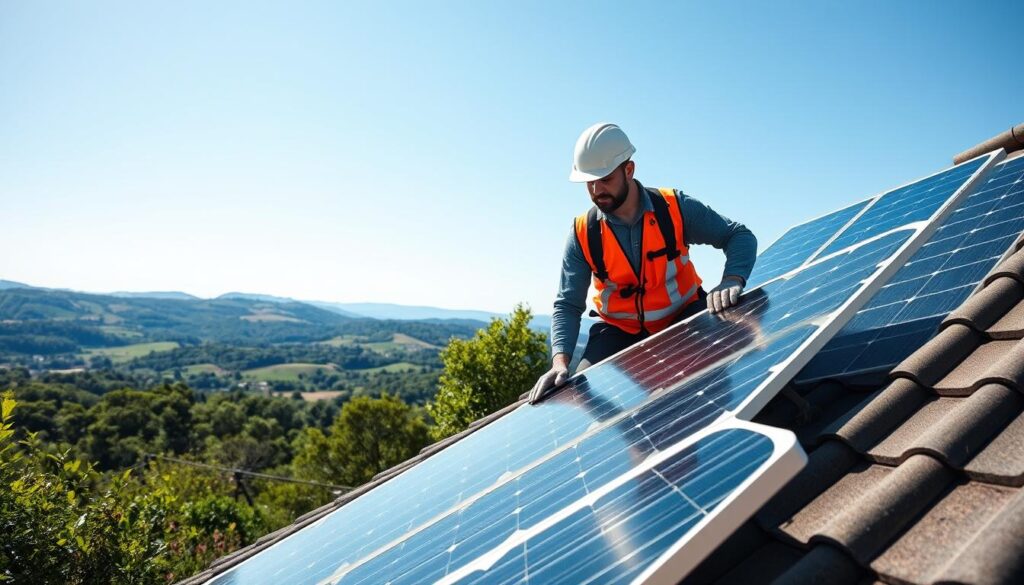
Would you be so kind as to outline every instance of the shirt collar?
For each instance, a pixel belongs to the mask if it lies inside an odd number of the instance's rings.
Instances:
[[[597,217],[601,220],[620,225],[633,225],[643,217],[644,213],[649,212],[653,212],[654,208],[650,198],[650,194],[638,180],[634,179],[639,192],[641,213],[639,213],[632,223],[628,223],[620,219],[613,215],[606,214],[598,208],[597,213]]]

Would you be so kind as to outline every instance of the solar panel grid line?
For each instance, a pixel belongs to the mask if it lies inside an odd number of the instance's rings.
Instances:
[[[773,376],[762,383],[763,387],[756,390],[736,409],[735,415],[740,418],[749,419],[756,415],[781,388],[784,384],[795,377],[811,360],[881,288],[889,279],[893,277],[931,236],[939,226],[970,194],[997,163],[1005,157],[1005,151],[1000,151],[983,155],[977,159],[986,159],[970,177],[957,188],[951,196],[925,220],[914,222],[916,234],[905,242],[893,257],[880,266],[877,273],[837,311],[846,319],[832,319],[812,335],[782,363],[778,364]],[[888,194],[916,184],[912,182],[899,188],[887,191]],[[940,171],[922,180],[938,176],[945,171]],[[877,238],[877,236],[862,241],[860,245]],[[976,159],[961,164],[966,166]],[[831,255],[827,255],[818,260],[824,260]]]
[[[868,201],[860,201],[851,205],[821,215],[788,228],[759,254],[752,273],[748,280],[748,288],[753,288],[769,281],[781,274],[789,271],[789,269],[780,269],[779,266],[799,266],[816,251],[834,239],[835,234],[858,217],[867,206]],[[811,246],[815,245],[815,241],[824,242],[811,249],[811,253],[807,254],[806,241],[810,240]],[[825,234],[825,240],[820,236]],[[781,258],[775,257],[782,254]]]
[[[777,267],[790,266],[792,270],[808,263],[818,257],[865,215],[871,212],[873,207],[886,197],[899,193],[903,190],[926,184],[936,186],[929,182],[938,179],[956,180],[957,176],[949,177],[949,173],[958,169],[969,168],[992,152],[903,184],[847,206],[793,226],[787,230],[759,254],[757,262],[748,281],[748,290],[767,282],[773,278],[788,271]],[[844,219],[842,225],[836,225],[836,218]],[[856,208],[856,212],[850,217],[848,212]],[[825,239],[820,239],[823,233],[828,235]]]
[[[694,569],[744,522],[765,504],[767,499],[762,494],[774,495],[794,477],[806,465],[807,456],[799,445],[794,434],[785,430],[738,419],[729,421],[733,428],[746,428],[767,436],[772,440],[774,448],[772,459],[764,464],[759,473],[753,474],[729,494],[727,498],[682,538],[677,541],[632,582],[636,584],[663,585],[673,585]]]
[[[571,425],[565,426],[566,421],[556,421],[552,419],[557,425],[550,428],[549,432],[553,441],[550,446],[543,449],[539,453],[528,451],[519,451],[518,455],[507,453],[508,449],[503,453],[504,457],[500,461],[497,469],[504,468],[505,472],[495,481],[489,480],[485,474],[482,478],[486,483],[475,482],[481,487],[472,487],[472,484],[467,486],[465,490],[459,491],[455,491],[449,490],[450,495],[457,495],[452,505],[444,504],[441,508],[435,505],[426,509],[428,514],[432,509],[437,511],[431,516],[422,517],[417,518],[412,512],[405,513],[405,516],[402,516],[406,532],[415,528],[418,523],[424,523],[420,526],[431,526],[452,515],[460,510],[464,510],[483,497],[473,490],[486,489],[493,491],[507,484],[516,477],[525,476],[526,473],[533,469],[539,469],[545,462],[554,460],[560,453],[552,453],[551,449],[561,447],[561,452],[564,452],[571,448],[582,445],[584,441],[605,429],[613,428],[612,423],[607,421],[614,419],[615,423],[631,416],[642,414],[642,411],[649,406],[667,405],[671,406],[670,402],[661,400],[660,394],[649,395],[642,393],[635,393],[639,396],[625,396],[620,393],[629,391],[629,387],[624,390],[620,389],[615,391],[616,394],[609,396],[613,401],[617,401],[610,410],[604,407],[599,404],[595,404],[593,400],[589,402],[580,402],[575,405],[579,408],[586,408],[588,413],[592,412],[597,412],[600,408],[604,408],[605,414],[612,413],[611,417],[601,418],[601,413],[595,414],[595,420],[591,423],[590,427],[583,432],[578,432],[574,429],[578,422],[568,421]],[[707,366],[710,362],[718,368],[718,364],[728,362],[732,364],[739,364],[743,367],[735,372],[726,372],[726,375],[732,375],[732,373],[741,373],[747,368],[760,367],[757,356],[754,362],[750,363],[742,362],[744,356],[754,353],[748,349],[743,351],[732,351],[736,347],[730,347],[731,344],[737,347],[744,343],[749,343],[749,340],[744,339],[742,333],[737,338],[735,334],[732,339],[727,339],[725,344],[714,345],[721,341],[717,339],[711,344],[701,344],[701,355],[691,356],[688,362],[679,362],[688,367],[693,366],[694,364]],[[663,364],[664,358],[659,358],[658,354],[645,351],[637,351],[635,356],[625,358],[626,362],[630,362],[634,366],[643,365],[643,370],[636,370],[632,367],[629,367],[631,375],[635,376],[642,373],[641,378],[655,382],[659,380],[657,376],[657,371],[666,369]],[[416,534],[410,532],[405,534],[401,534],[398,539],[380,541],[380,539],[375,540],[371,539],[367,541],[366,545],[355,551],[348,558],[357,563],[372,561],[374,551],[381,551],[388,547],[382,546],[390,544],[391,547],[400,546],[402,542],[410,542],[415,538]],[[492,431],[490,426],[478,431],[478,434],[488,436],[503,430],[510,430],[500,425],[500,421],[514,417],[522,421],[536,420],[537,414],[547,412],[549,418],[554,411],[549,409],[527,410],[531,407],[523,407],[509,414],[513,416],[506,415],[491,425],[498,423],[500,429]],[[797,271],[789,275],[786,279],[780,278],[770,281],[773,283],[778,283],[785,280],[794,279],[794,282],[799,283],[799,279],[801,275],[806,276],[814,271],[818,267],[823,266],[830,262],[837,262],[836,267],[842,265],[840,256],[844,255],[848,255],[853,247],[849,247],[842,253],[835,253],[821,258],[805,271]],[[696,367],[695,369],[691,369],[683,379],[679,380],[673,377],[668,385],[677,389],[681,388],[683,383],[698,381],[704,373],[716,368],[703,367],[705,368]],[[614,368],[606,368],[602,369],[595,366],[585,371],[590,377],[599,377],[603,376],[605,380],[615,381],[615,372]],[[697,425],[704,424],[699,422],[699,420],[711,420],[722,415],[722,408],[708,402],[705,414],[695,413],[699,415]],[[694,330],[686,329],[687,333],[680,337],[670,340],[678,346],[683,344],[692,336],[708,332],[703,331],[698,328]],[[387,484],[395,481],[399,478],[415,472],[422,463],[398,474],[388,482],[377,488],[378,490],[383,489],[387,493],[393,493],[396,488],[387,491]],[[741,310],[753,310],[756,306],[758,299],[756,294],[753,295],[748,293],[745,297],[748,302],[740,304]],[[770,342],[768,345],[775,344],[774,340],[778,340],[786,337],[785,333],[791,330],[783,327],[774,331],[774,334],[767,337]],[[883,235],[879,235],[858,243],[857,248],[861,247],[870,248],[872,242],[881,242],[887,238]],[[700,325],[710,327],[709,323],[713,324],[712,318],[704,312],[686,321],[690,323],[699,318],[705,319]],[[661,343],[664,337],[653,336],[643,343],[646,345],[653,346]],[[436,456],[440,455],[444,456],[444,451],[450,451],[453,447],[458,450],[461,441],[439,452]],[[717,355],[719,358],[716,362],[713,358],[709,363],[699,361],[705,357],[705,353],[712,358]],[[750,374],[743,374],[748,377],[749,381],[756,381],[759,370],[755,369],[753,378]],[[778,378],[779,371],[769,372],[769,378]],[[570,394],[577,391],[575,388],[570,388],[568,392],[563,392],[563,394]],[[342,568],[346,565],[351,565],[351,561],[347,560],[341,563]],[[824,306],[832,307],[831,301],[820,303]],[[606,360],[600,363],[603,364],[614,359],[617,356],[613,356]],[[780,349],[788,352],[788,347],[784,343]],[[788,313],[781,318],[775,324],[781,323],[788,315]],[[579,376],[583,373],[578,373],[573,379],[579,383]],[[905,251],[910,242],[903,242],[903,249]],[[471,450],[462,449],[459,453],[471,453]],[[887,250],[890,244],[886,243],[881,249]],[[390,503],[400,506],[401,500]],[[476,439],[484,440],[484,436],[476,436]],[[864,280],[869,281],[875,280],[867,276]],[[786,299],[780,299],[784,308]],[[653,409],[654,416],[657,416],[657,409]],[[766,297],[762,297],[761,301],[766,303]],[[652,377],[648,378],[647,373],[652,372]],[[774,359],[774,354],[769,354],[768,357]],[[423,479],[422,473],[415,476]],[[295,554],[295,550],[293,545],[291,554]],[[830,310],[828,314],[835,314],[835,311]],[[863,283],[857,290],[863,290]],[[960,191],[965,190],[966,186],[962,186]],[[870,274],[875,274],[879,271],[877,269]],[[391,484],[400,486],[400,482]],[[652,390],[658,387],[651,385]],[[558,427],[557,424],[562,424],[564,427]],[[543,458],[543,461],[537,461],[538,458]],[[575,401],[577,397],[569,397]],[[367,546],[377,548],[366,549]],[[887,265],[892,265],[891,259]],[[768,286],[772,283],[767,283],[763,286]],[[629,366],[629,363],[619,364]],[[430,462],[433,457],[425,461]],[[614,414],[617,407],[618,413]],[[836,295],[840,298],[844,295]],[[797,329],[800,327],[794,327],[791,329]],[[525,462],[525,466],[519,464]],[[520,470],[525,470],[518,473],[515,473]],[[327,522],[327,516],[323,521]],[[387,535],[387,529],[383,533]],[[744,380],[743,384],[749,383]],[[489,444],[484,441],[485,446]],[[336,563],[334,566],[340,568]],[[778,290],[785,290],[784,287]],[[345,506],[350,507],[351,503]],[[947,205],[951,204],[947,200]],[[906,231],[906,226],[902,231]],[[915,241],[915,237],[910,240]],[[704,318],[699,316],[704,314]],[[858,279],[855,284],[860,282]],[[423,488],[427,489],[428,485]],[[868,257],[872,257],[869,253]],[[379,496],[376,500],[380,500]],[[479,443],[482,441],[475,441]],[[344,508],[338,510],[344,510]]]
[[[961,185],[969,176],[976,179],[979,172],[991,166],[993,158],[1000,156],[995,153],[989,153],[908,183],[888,191],[881,195],[869,211],[842,232],[821,254],[826,254],[844,247],[851,242],[866,238],[871,234],[881,232],[893,226],[909,223],[928,218],[922,211],[946,199],[947,187]]]
[[[838,378],[880,381],[884,374],[909,353],[906,348],[920,346],[935,333],[942,319],[981,287],[990,273],[1015,251],[1014,245],[1024,230],[1024,159],[1001,160],[983,176],[974,190],[936,230],[934,234],[889,282],[847,324],[794,379],[794,384],[805,385]]]
[[[771,484],[775,488],[761,493],[773,493],[795,475],[806,464],[806,456],[791,432],[735,419],[726,419],[686,437],[669,448],[651,453],[642,465],[634,467],[624,474],[546,518],[526,531],[518,531],[486,554],[437,581],[437,585],[451,585],[478,571],[486,571],[513,549],[569,517],[577,511],[589,507],[627,482],[652,469],[657,465],[668,461],[687,448],[725,429],[748,429],[769,437],[773,442],[774,449],[771,458],[762,464],[759,469],[772,472],[755,474],[742,482],[738,490],[755,483]],[[733,515],[752,514],[754,510],[735,510],[731,504],[740,499],[735,491],[707,514],[700,524],[711,525],[728,508]],[[715,546],[728,535],[731,531],[719,531],[719,534],[709,534],[707,540],[712,541],[718,536]],[[661,559],[662,564],[670,562],[672,554]],[[679,573],[669,582],[676,583]]]
[[[1024,183],[1024,158],[1018,157],[1013,159],[1001,161],[993,172],[997,172],[1002,169],[998,167],[1004,167],[1008,170],[1014,170],[1019,169],[1021,173],[1013,183],[1019,184]],[[990,271],[990,273],[995,270],[1019,249],[1013,246],[1008,246],[1006,250],[1001,254]],[[971,296],[984,288],[987,275],[986,279],[982,279],[972,288]],[[1012,183],[1000,186],[1007,189],[1011,189]]]
[[[800,266],[806,266],[813,262],[826,249],[843,233],[851,226],[853,225],[873,207],[881,198],[883,194],[879,194],[872,197],[867,198],[865,205],[804,261]]]

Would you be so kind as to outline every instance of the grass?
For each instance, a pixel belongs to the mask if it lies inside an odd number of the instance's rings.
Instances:
[[[225,375],[227,372],[215,364],[209,363],[205,363],[203,364],[197,364],[184,367],[182,370],[185,375],[195,375],[205,373],[211,373],[217,375]]]
[[[326,374],[336,373],[337,369],[331,365],[303,363],[287,363],[242,371],[243,376],[252,379],[263,381],[300,381],[299,374],[306,376],[311,375],[320,369]]]
[[[337,336],[328,340],[320,342],[319,343],[336,347],[358,345],[358,337],[353,335],[345,335],[343,336]]]
[[[399,362],[377,367],[361,369],[349,370],[351,371],[363,373],[372,374],[383,372],[391,372],[389,373],[404,372],[417,371],[424,366],[407,362]]]
[[[175,349],[179,347],[178,342],[151,342],[147,343],[141,343],[117,347],[87,349],[81,356],[85,359],[95,356],[104,356],[109,358],[113,363],[123,363],[139,357],[145,356],[153,352],[167,351]]]
[[[99,327],[102,332],[109,334],[119,336],[125,338],[139,338],[143,336],[141,332],[114,325],[104,325]]]
[[[254,314],[241,316],[240,319],[251,322],[295,322],[300,323],[303,321],[297,318],[285,315],[273,313],[258,313]]]
[[[440,347],[402,333],[394,334],[393,342],[400,345],[410,346],[415,348],[432,349],[440,349]]]

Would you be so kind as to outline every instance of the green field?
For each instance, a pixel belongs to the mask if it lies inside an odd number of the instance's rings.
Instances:
[[[222,375],[226,374],[226,371],[212,363],[207,363],[203,364],[197,364],[188,366],[182,369],[182,370],[185,375],[195,375],[205,373],[211,373],[217,375]]]
[[[101,331],[108,334],[115,335],[126,338],[137,338],[142,337],[142,332],[137,331],[114,325],[104,325],[99,327]]]
[[[310,375],[321,369],[326,374],[330,374],[338,371],[334,366],[330,365],[303,363],[289,363],[246,370],[242,372],[243,376],[252,379],[263,381],[300,381],[299,374]]]
[[[324,344],[336,347],[345,346],[359,346],[378,353],[385,354],[389,352],[404,350],[408,351],[426,349],[439,349],[438,346],[433,345],[402,333],[393,334],[392,341],[371,342],[367,341],[363,338],[353,335],[338,336],[326,341],[320,342]]]
[[[359,345],[358,336],[350,335],[346,335],[342,336],[337,336],[333,338],[319,343],[335,347]]]
[[[172,350],[179,347],[178,342],[152,342],[148,343],[141,343],[117,347],[88,349],[81,355],[85,359],[95,356],[104,356],[109,358],[115,363],[123,363],[131,360],[135,358],[145,356],[152,352],[156,352]]]
[[[388,372],[393,373],[417,371],[424,366],[407,362],[398,362],[396,363],[372,368],[358,369],[351,370],[349,371],[371,374],[382,372]]]

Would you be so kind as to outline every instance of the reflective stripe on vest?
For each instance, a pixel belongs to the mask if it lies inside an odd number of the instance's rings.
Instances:
[[[653,211],[645,211],[643,217],[640,275],[636,273],[606,221],[599,219],[602,250],[608,278],[602,282],[595,274],[593,279],[596,292],[593,301],[599,315],[607,322],[629,333],[638,333],[644,329],[652,333],[659,331],[671,324],[687,305],[696,299],[701,280],[689,259],[688,248],[685,244],[683,223],[675,193],[672,189],[661,189],[657,191],[647,190],[650,197],[662,197],[667,205],[678,255],[669,261],[669,254],[664,254],[665,239]],[[576,236],[585,257],[592,270],[596,271],[588,240],[587,217],[585,213],[575,219]],[[641,287],[640,276],[645,281]]]

